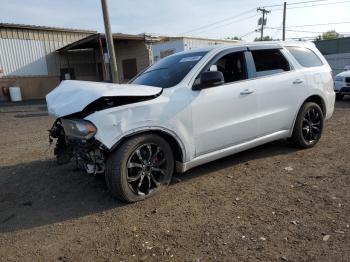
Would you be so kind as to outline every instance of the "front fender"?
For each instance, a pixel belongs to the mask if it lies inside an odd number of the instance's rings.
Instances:
[[[166,100],[160,97],[155,99],[150,102],[143,102],[137,104],[113,108],[96,112],[86,117],[85,119],[91,121],[97,128],[96,139],[106,146],[107,149],[111,150],[124,138],[134,134],[152,130],[165,132],[166,134],[170,135],[178,142],[181,147],[183,152],[184,160],[188,161],[194,153],[194,143],[191,134],[192,130],[192,126],[190,114],[191,112],[186,109],[189,107],[177,107],[169,106]]]

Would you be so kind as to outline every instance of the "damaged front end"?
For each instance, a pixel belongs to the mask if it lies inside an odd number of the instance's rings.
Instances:
[[[97,174],[104,173],[105,169],[105,161],[108,150],[98,141],[94,137],[97,131],[96,127],[90,121],[79,119],[69,119],[59,118],[54,123],[52,127],[49,131],[50,143],[53,139],[57,139],[54,151],[58,164],[65,164],[74,159],[78,167],[90,174]]]
[[[97,130],[96,126],[85,118],[96,112],[147,101],[159,97],[162,93],[162,88],[157,87],[129,84],[119,84],[95,82],[71,80],[65,80],[60,83],[60,85],[50,92],[46,97],[47,104],[49,115],[57,119],[49,131],[50,135],[50,140],[57,139],[56,146],[54,152],[56,156],[58,164],[66,164],[74,158],[79,167],[93,174],[103,173],[105,170],[105,162],[109,151],[107,147],[95,137]]]

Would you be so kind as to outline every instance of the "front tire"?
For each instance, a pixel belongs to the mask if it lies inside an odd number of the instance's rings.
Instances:
[[[153,195],[163,187],[169,184],[174,170],[174,158],[173,153],[168,143],[160,136],[153,134],[146,134],[130,138],[123,143],[107,158],[107,166],[105,176],[107,185],[111,193],[120,201],[128,203],[143,200]]]
[[[315,103],[309,102],[304,103],[299,111],[294,127],[292,136],[290,140],[292,144],[298,147],[305,148],[310,148],[316,145],[321,137],[323,129],[324,123],[324,118],[323,113],[320,107]]]

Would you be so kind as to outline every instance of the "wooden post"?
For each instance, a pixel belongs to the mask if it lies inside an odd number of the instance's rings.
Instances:
[[[284,2],[283,18],[283,27],[282,36],[282,40],[285,41],[285,37],[286,21],[286,2]]]
[[[101,39],[101,35],[100,34],[98,40],[99,44],[100,58],[100,59],[102,70],[102,80],[105,81],[106,81],[106,66],[104,62],[104,56],[103,47]]]
[[[105,29],[107,46],[108,50],[110,64],[112,80],[113,83],[118,83],[119,81],[115,52],[113,39],[109,17],[108,6],[107,0],[101,0],[103,14]]]

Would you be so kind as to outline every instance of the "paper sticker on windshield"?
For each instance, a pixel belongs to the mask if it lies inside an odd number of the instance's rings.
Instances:
[[[203,56],[193,56],[191,57],[185,57],[180,60],[179,63],[186,62],[192,62],[200,60],[202,57]]]

